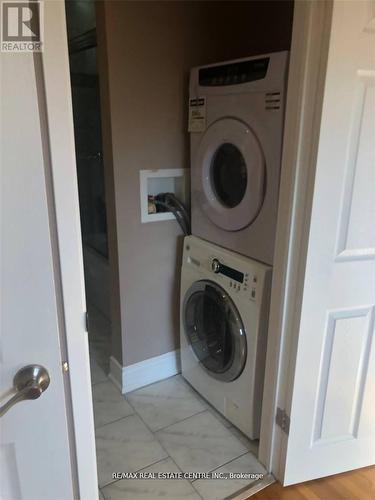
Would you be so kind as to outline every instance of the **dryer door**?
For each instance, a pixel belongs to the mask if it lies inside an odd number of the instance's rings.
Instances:
[[[206,131],[198,148],[196,160],[196,166],[201,169],[201,183],[199,197],[202,208],[208,217],[214,224],[227,231],[235,231],[240,230],[249,225],[257,216],[262,206],[265,192],[265,186],[266,170],[264,156],[259,142],[252,130],[242,121],[232,118],[223,118],[213,123]]]
[[[237,378],[241,373],[246,363],[247,349],[245,330],[237,308],[224,289],[214,282],[207,280],[202,280],[194,283],[186,293],[183,308],[183,318],[185,335],[199,361],[212,377],[228,382]]]

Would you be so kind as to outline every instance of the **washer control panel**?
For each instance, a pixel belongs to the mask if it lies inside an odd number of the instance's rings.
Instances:
[[[223,286],[233,297],[238,296],[239,299],[249,301],[256,303],[263,298],[265,283],[268,283],[272,268],[256,261],[234,253],[195,237],[196,236],[189,236],[185,238],[183,261],[183,267],[188,266],[198,273],[197,279],[206,279],[210,278]]]
[[[258,280],[256,275],[249,276],[249,272],[242,272],[242,271],[226,265],[217,258],[213,258],[211,261],[211,270],[216,274],[222,275],[228,279],[229,288],[233,288],[234,291],[239,292],[246,292],[247,295],[249,291],[249,298],[255,301],[257,296],[257,282]]]

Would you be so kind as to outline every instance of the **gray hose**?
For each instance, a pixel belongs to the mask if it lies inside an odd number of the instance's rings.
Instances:
[[[185,220],[187,229],[189,230],[189,235],[190,233],[190,217],[186,208],[184,204],[172,193],[165,193],[167,204],[169,200],[173,203],[172,204],[176,205],[181,212]]]
[[[154,201],[155,204],[163,207],[172,212],[180,226],[184,234],[186,235],[190,234],[184,218],[182,214],[174,206],[156,199]]]

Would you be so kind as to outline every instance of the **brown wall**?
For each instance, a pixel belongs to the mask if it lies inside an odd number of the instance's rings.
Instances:
[[[108,71],[102,91],[107,114],[104,152],[112,148],[113,161],[109,158],[106,168],[113,169],[113,180],[108,173],[107,196],[112,197],[115,206],[109,224],[116,224],[117,246],[112,252],[115,257],[118,251],[118,287],[120,298],[116,303],[116,282],[113,289],[113,302],[118,304],[117,317],[112,320],[121,324],[113,327],[115,336],[122,332],[122,353],[119,339],[114,339],[114,356],[126,366],[178,348],[179,324],[179,274],[182,237],[178,225],[173,221],[140,224],[139,169],[189,168],[189,138],[187,132],[187,105],[189,69],[193,66],[262,53],[288,49],[290,45],[292,18],[292,2],[237,2],[196,1],[188,2],[145,2],[107,1],[99,7],[98,34],[102,62],[107,57]]]

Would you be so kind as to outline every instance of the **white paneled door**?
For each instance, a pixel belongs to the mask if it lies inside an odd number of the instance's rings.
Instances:
[[[44,2],[44,53],[27,53],[1,52],[1,280],[0,408],[0,500],[96,500],[98,493],[97,487],[87,334],[84,321],[85,308],[77,189],[74,156],[73,127],[70,99],[67,43],[63,1]],[[42,365],[48,373],[50,381],[48,386],[33,377],[38,370],[25,372],[21,380],[14,378],[18,371],[27,365]],[[13,15],[20,19],[28,13],[26,4],[11,4]],[[39,386],[46,390],[40,395]]]
[[[1,85],[2,107],[1,239],[1,298],[2,302],[1,335],[1,405],[14,396],[13,377],[21,367],[31,364],[40,364],[48,370],[51,381],[49,386],[39,399],[18,402],[0,417],[1,441],[1,498],[5,500],[26,499],[73,499],[72,469],[68,431],[67,408],[64,389],[61,349],[59,335],[58,310],[48,208],[48,195],[46,187],[46,171],[38,106],[37,87],[33,54],[1,54],[2,77]],[[51,497],[52,492],[58,496]]]
[[[319,139],[316,173],[295,370],[290,380],[290,430],[286,439],[284,484],[290,484],[375,464],[375,350],[374,331],[375,309],[375,1],[334,1]]]

